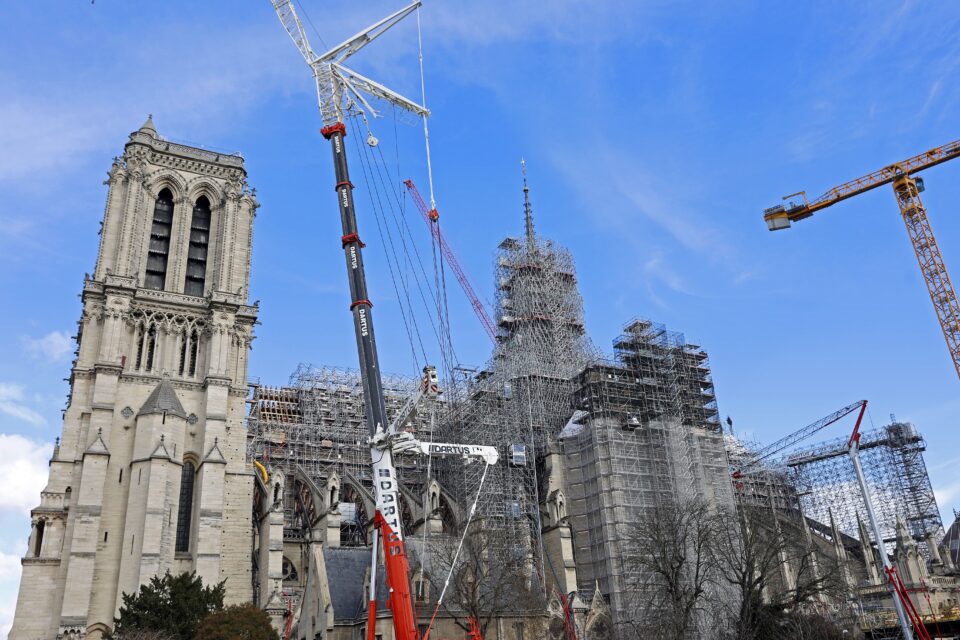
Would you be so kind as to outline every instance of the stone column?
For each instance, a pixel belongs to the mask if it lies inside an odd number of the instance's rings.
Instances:
[[[191,534],[192,547],[195,551],[195,564],[197,572],[203,579],[205,584],[215,584],[221,580],[221,540],[224,510],[225,480],[226,461],[215,439],[211,448],[202,461],[197,476],[198,487],[195,499],[194,525]]]
[[[101,227],[100,242],[97,265],[94,272],[94,279],[103,280],[107,274],[114,271],[116,264],[116,255],[122,229],[123,219],[123,205],[127,191],[127,172],[120,158],[115,158],[107,181],[108,191],[103,222]]]
[[[99,540],[103,490],[110,453],[99,434],[83,454],[81,478],[75,511],[72,543],[66,579],[66,585],[60,617],[61,626],[86,625],[92,590],[97,547]]]

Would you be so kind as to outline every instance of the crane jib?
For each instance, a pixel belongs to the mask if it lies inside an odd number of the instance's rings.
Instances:
[[[954,288],[920,195],[924,190],[923,180],[916,173],[950,160],[960,157],[960,139],[882,168],[869,174],[835,187],[813,200],[808,200],[803,191],[782,198],[785,202],[765,210],[763,217],[770,231],[789,229],[792,223],[806,218],[827,207],[885,184],[891,184],[937,318],[956,372],[960,377],[960,300]],[[802,196],[802,202],[793,201],[794,196]]]
[[[904,175],[912,175],[953,159],[960,157],[960,139],[934,148],[832,188],[821,195],[799,205],[771,207],[766,213],[773,215],[785,210],[791,220],[795,221],[808,217],[814,213],[839,202],[873,189],[893,182]]]

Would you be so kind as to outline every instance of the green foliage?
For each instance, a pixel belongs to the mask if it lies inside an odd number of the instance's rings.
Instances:
[[[212,613],[202,620],[196,631],[196,640],[278,640],[278,635],[271,625],[269,617],[266,612],[251,604],[245,604],[237,606],[231,606],[222,611]]]
[[[163,577],[152,577],[150,583],[141,587],[138,593],[132,594],[124,593],[119,617],[114,619],[114,629],[112,637],[122,639],[136,632],[151,631],[162,632],[176,640],[193,640],[198,623],[213,612],[222,610],[225,588],[223,582],[211,587],[202,585],[202,579],[194,573],[184,573],[174,576],[167,572]]]

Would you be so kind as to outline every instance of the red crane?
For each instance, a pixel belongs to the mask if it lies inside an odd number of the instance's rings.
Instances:
[[[489,338],[496,344],[497,337],[496,325],[489,316],[485,307],[476,294],[467,276],[461,267],[457,258],[438,225],[439,214],[435,208],[430,209],[422,198],[412,180],[408,179],[404,182],[417,208],[427,224],[434,239],[437,243],[455,275]]]

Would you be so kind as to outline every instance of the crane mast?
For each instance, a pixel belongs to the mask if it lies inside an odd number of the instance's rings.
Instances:
[[[388,420],[376,345],[371,301],[367,289],[362,250],[364,246],[360,239],[344,141],[346,134],[345,119],[351,115],[378,115],[363,94],[371,95],[422,116],[429,114],[425,108],[346,67],[343,62],[421,6],[418,0],[360,32],[319,56],[311,48],[304,29],[290,0],[271,0],[280,21],[311,69],[316,83],[318,105],[324,124],[321,133],[331,146],[335,176],[335,185],[342,229],[341,244],[344,254],[351,298],[350,309],[353,318],[369,436],[375,504],[374,559],[379,537],[382,541],[390,594],[387,606],[392,611],[396,640],[417,640],[418,636],[409,585],[409,569],[400,517],[399,486],[393,459]],[[373,637],[374,629],[368,629],[368,636]]]
[[[903,175],[893,183],[893,188],[922,273],[956,371],[960,376],[960,305],[923,204],[919,196],[923,184],[922,180],[913,178],[908,175]]]
[[[389,424],[387,415],[375,338],[371,302],[368,295],[360,240],[344,144],[345,128],[341,121],[322,129],[323,136],[331,142],[336,176],[336,189],[343,233],[341,241],[345,257],[351,297],[350,309],[353,317],[369,433],[371,439],[385,433]],[[393,615],[395,629],[399,640],[417,640],[417,632],[408,579],[409,570],[400,518],[399,489],[391,448],[383,448],[371,443],[371,454],[376,513],[374,521],[376,528],[374,549],[379,536],[382,540],[390,592],[389,606]]]
[[[436,397],[441,393],[435,368],[426,366],[420,387],[392,423],[388,419],[375,337],[371,303],[367,288],[362,250],[364,246],[360,238],[344,140],[346,134],[345,119],[351,116],[379,116],[365,97],[373,96],[425,118],[430,114],[427,109],[345,66],[344,61],[417,9],[422,3],[418,0],[351,37],[321,56],[313,51],[291,0],[271,0],[280,21],[311,69],[316,83],[318,105],[324,124],[321,133],[330,144],[333,158],[335,185],[342,230],[341,245],[344,253],[351,300],[349,308],[353,319],[369,436],[375,509],[370,581],[367,638],[373,640],[376,635],[376,576],[378,548],[382,540],[389,595],[387,605],[392,612],[395,640],[419,640],[409,582],[409,568],[402,529],[398,479],[393,455],[410,454],[463,458],[467,463],[478,459],[489,466],[498,463],[499,453],[495,447],[418,441],[401,427],[416,413],[419,403],[426,397]]]
[[[764,219],[772,232],[789,228],[793,222],[804,219],[836,203],[886,184],[891,184],[953,363],[958,376],[960,376],[960,304],[919,194],[924,190],[923,180],[916,173],[960,156],[960,139],[925,152],[833,188],[809,202],[804,191],[784,197],[785,203],[764,210]],[[792,200],[796,196],[802,196],[802,203]]]

